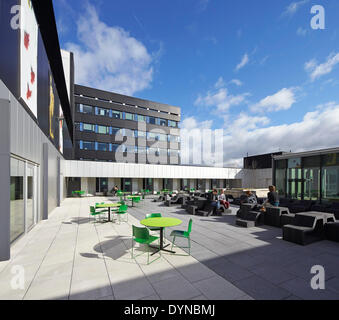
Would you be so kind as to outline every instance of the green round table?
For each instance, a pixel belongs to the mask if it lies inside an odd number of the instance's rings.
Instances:
[[[163,232],[164,228],[169,227],[177,226],[183,223],[180,219],[174,218],[162,217],[158,217],[160,218],[150,218],[140,221],[141,224],[147,227],[155,227],[160,229],[160,246],[157,251],[152,254],[153,255],[160,251],[164,251],[172,253],[176,253],[175,252],[170,250],[164,249],[170,245],[171,244],[164,246],[163,239]]]
[[[122,205],[118,203],[108,203],[106,204],[102,204],[96,205],[96,208],[103,209],[103,208],[107,208],[109,209],[108,214],[108,221],[106,222],[110,222],[111,220],[111,208],[116,208],[116,210]]]
[[[127,199],[132,201],[132,207],[134,207],[134,200],[137,198],[139,198],[140,201],[141,196],[136,196],[138,195],[134,196],[130,195],[126,197],[128,198]]]

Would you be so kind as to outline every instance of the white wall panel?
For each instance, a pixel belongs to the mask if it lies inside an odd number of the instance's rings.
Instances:
[[[243,176],[242,169],[226,168],[195,167],[183,166],[150,165],[102,162],[76,161],[68,161],[66,160],[63,165],[65,177],[96,177],[119,178],[151,178],[190,179],[241,179]]]

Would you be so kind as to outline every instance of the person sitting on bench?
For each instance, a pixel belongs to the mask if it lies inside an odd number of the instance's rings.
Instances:
[[[267,195],[267,199],[268,198],[265,202],[263,206],[265,207],[265,208],[269,206],[274,207],[278,207],[279,205],[279,196],[277,192],[276,191],[276,187],[274,186],[269,186],[269,191]]]

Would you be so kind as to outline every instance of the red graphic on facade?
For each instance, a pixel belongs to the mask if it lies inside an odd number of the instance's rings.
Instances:
[[[31,66],[31,83],[34,84],[35,78],[35,74]]]
[[[28,50],[30,42],[30,36],[25,30],[24,35],[24,45],[27,50]]]
[[[27,84],[27,91],[26,96],[28,101],[31,97],[32,95],[32,92],[29,88],[29,84]]]

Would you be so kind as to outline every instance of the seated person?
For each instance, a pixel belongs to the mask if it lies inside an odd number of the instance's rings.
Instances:
[[[267,195],[267,199],[264,204],[264,207],[268,207],[269,206],[274,207],[278,207],[279,205],[279,196],[276,190],[275,186],[269,186],[269,191]]]
[[[215,211],[220,209],[220,202],[218,198],[218,191],[215,189],[213,189],[211,197],[211,206],[215,207]]]
[[[227,209],[229,208],[229,204],[227,200],[226,201],[225,190],[222,190],[221,194],[218,197],[218,199],[220,203],[221,204]]]

